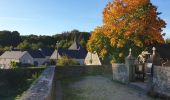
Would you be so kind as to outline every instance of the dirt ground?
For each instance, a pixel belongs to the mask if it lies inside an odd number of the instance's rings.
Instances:
[[[70,93],[68,98],[70,99],[68,100],[155,100],[157,99],[153,99],[143,94],[142,91],[137,90],[130,88],[125,85],[120,84],[113,81],[109,78],[101,76],[88,76],[83,79],[79,81],[71,83],[68,87],[69,87],[71,95]]]

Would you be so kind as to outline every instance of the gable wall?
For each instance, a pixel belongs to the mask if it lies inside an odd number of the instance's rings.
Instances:
[[[28,53],[26,53],[20,58],[20,62],[23,64],[32,64],[33,66],[33,59],[31,55],[27,52]]]
[[[84,62],[86,66],[87,65],[101,65],[101,63],[97,53],[93,54],[92,55],[89,51],[86,57]],[[92,64],[90,61],[92,58]]]

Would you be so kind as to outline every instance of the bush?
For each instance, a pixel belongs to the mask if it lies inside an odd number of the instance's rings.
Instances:
[[[30,85],[34,80],[38,78],[38,77],[45,68],[46,67],[31,67],[29,68],[22,68],[6,69],[0,69],[0,91],[1,89],[0,94],[0,100],[3,100],[9,97],[12,97],[8,100],[13,100],[12,98],[16,97],[18,95],[22,94],[22,92],[28,89]]]
[[[18,67],[18,63],[14,61],[11,61],[11,67],[13,68],[17,68]]]
[[[76,60],[70,59],[70,58],[66,56],[62,56],[61,59],[58,60],[57,65],[64,65],[62,66],[67,65],[80,65],[79,62],[75,61]]]

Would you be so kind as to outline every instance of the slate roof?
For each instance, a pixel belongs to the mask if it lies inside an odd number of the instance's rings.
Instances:
[[[85,59],[85,58],[87,54],[87,52],[84,48],[80,47],[79,46],[79,50],[72,50],[59,48],[58,51],[58,52],[60,56],[64,56],[65,55],[71,58],[80,59]]]
[[[11,59],[20,59],[23,55],[27,53],[27,51],[7,51],[3,53],[0,57],[0,58]]]
[[[87,54],[87,52],[85,48],[82,48],[80,44],[76,42],[78,41],[74,40],[74,43],[67,49],[59,48],[59,49],[54,51],[54,52],[50,58],[51,59],[56,59],[57,58],[57,54],[58,52],[59,56],[65,56],[65,55],[71,58],[78,59],[85,59],[85,58]]]
[[[53,54],[54,50],[55,49],[49,48],[42,48],[40,49],[39,49],[42,53],[44,56],[51,56]]]
[[[78,59],[85,59],[85,58],[87,54],[87,51],[83,48],[81,46],[79,50],[72,50],[60,48],[59,47],[58,52],[56,49],[50,58],[51,59],[56,59],[57,55],[57,51],[60,57],[61,56],[65,56],[65,55],[71,58]]]
[[[43,54],[40,50],[28,50],[28,53],[34,58],[45,58],[45,56]]]

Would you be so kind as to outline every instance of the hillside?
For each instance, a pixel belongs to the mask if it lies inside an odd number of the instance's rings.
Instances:
[[[60,44],[59,45],[60,48],[66,48],[70,46],[73,42],[75,39],[84,47],[85,47],[88,40],[90,36],[90,33],[88,32],[81,32],[77,30],[74,30],[70,31],[64,32],[60,34],[56,34],[52,36],[43,35],[39,35],[41,36],[30,34],[32,35],[20,35],[20,33],[16,31],[10,32],[12,31],[0,31],[0,52],[4,52],[6,50],[10,50],[12,48],[16,48],[21,50],[32,49],[47,48],[56,48],[56,43],[58,40]]]

